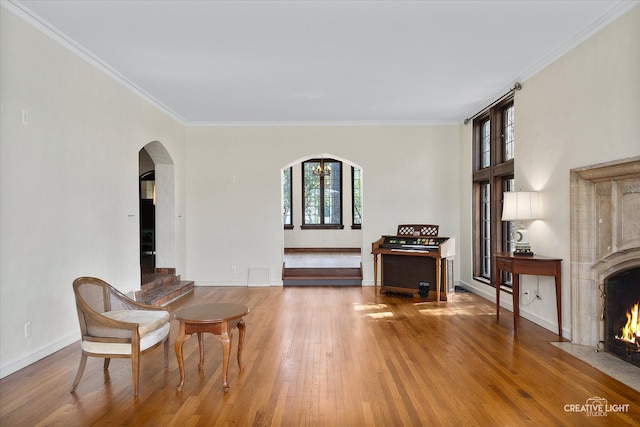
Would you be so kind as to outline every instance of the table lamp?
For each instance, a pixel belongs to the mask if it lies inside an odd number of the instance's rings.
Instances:
[[[524,228],[524,220],[533,220],[538,218],[538,192],[504,192],[503,205],[502,221],[520,221],[519,228],[515,233],[515,246],[514,255],[523,256],[533,256],[530,245],[528,231]]]

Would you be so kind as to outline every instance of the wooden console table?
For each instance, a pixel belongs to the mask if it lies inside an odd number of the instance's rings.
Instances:
[[[498,253],[494,255],[496,263],[497,272],[495,277],[496,297],[496,310],[497,318],[499,321],[500,301],[500,287],[501,271],[510,272],[513,276],[512,290],[513,304],[513,308],[514,330],[517,330],[517,326],[519,315],[519,275],[523,274],[549,276],[555,276],[556,300],[559,336],[562,337],[561,287],[561,263],[562,259],[546,257],[537,255],[531,256],[517,256],[510,253]]]

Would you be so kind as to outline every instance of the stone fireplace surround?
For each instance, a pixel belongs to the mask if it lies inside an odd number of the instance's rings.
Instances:
[[[595,351],[604,347],[598,344],[604,339],[604,323],[602,315],[604,280],[617,272],[640,265],[640,156],[571,170],[570,206],[571,216],[571,291],[572,312],[571,342],[553,342],[552,344],[636,390],[640,393],[640,378],[638,367],[604,351]]]
[[[640,266],[640,156],[611,162],[584,167],[571,170],[570,194],[571,224],[571,285],[572,315],[571,338],[573,344],[598,348],[599,342],[604,341],[604,323],[602,316],[604,280],[619,271]]]

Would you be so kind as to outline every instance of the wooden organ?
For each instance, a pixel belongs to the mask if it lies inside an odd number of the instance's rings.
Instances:
[[[372,250],[374,265],[374,284],[377,294],[378,276],[378,254],[381,258],[381,293],[409,294],[436,301],[446,301],[448,294],[454,291],[453,276],[453,258],[455,254],[455,239],[446,237],[438,237],[438,225],[398,225],[397,236],[383,236],[372,244]]]

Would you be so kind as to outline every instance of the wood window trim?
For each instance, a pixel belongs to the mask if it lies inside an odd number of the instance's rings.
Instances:
[[[342,224],[303,224],[299,227],[304,230],[333,230],[344,229],[344,225]]]
[[[353,166],[350,167],[351,185],[351,200],[352,222],[351,229],[362,229],[362,223],[355,223],[354,218],[355,220],[355,212],[356,214],[355,203],[356,199],[355,192],[355,172],[356,168]],[[360,181],[362,176],[360,174]],[[361,174],[361,169],[357,168],[359,169]],[[361,204],[361,199],[360,202]]]
[[[294,229],[294,223],[293,218],[294,220],[293,211],[294,213],[293,206],[293,167],[290,167],[286,169],[288,169],[289,177],[289,196],[290,216],[291,222],[287,224],[286,223],[283,225],[285,230],[289,230]]]
[[[472,234],[473,244],[473,279],[486,283],[492,284],[501,281],[495,278],[496,270],[493,254],[501,251],[503,243],[503,229],[501,220],[503,181],[514,176],[514,158],[502,162],[504,145],[503,134],[504,111],[513,105],[513,96],[489,109],[487,113],[475,119],[473,123],[473,185],[472,200],[474,213]],[[482,276],[481,223],[480,207],[481,203],[481,183],[490,183],[490,222],[489,243],[491,259],[490,279]],[[482,152],[481,148],[482,126],[488,119],[490,123],[490,164],[486,167],[480,169]]]

